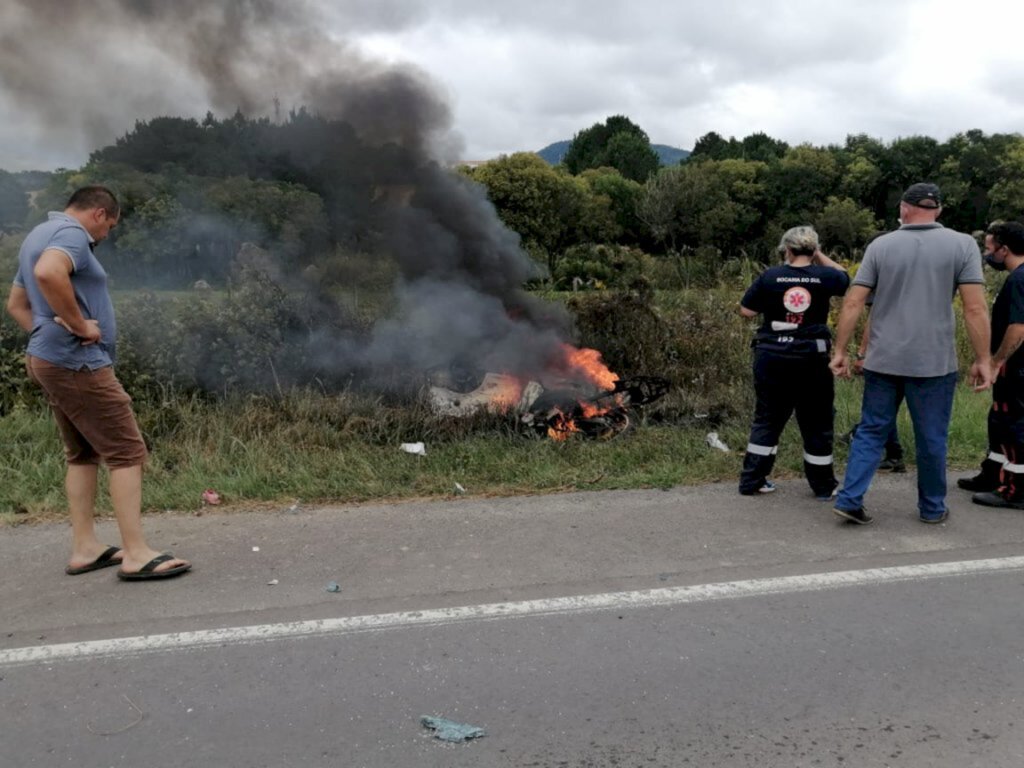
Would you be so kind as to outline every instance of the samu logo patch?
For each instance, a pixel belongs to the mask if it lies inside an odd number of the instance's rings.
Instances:
[[[783,305],[790,313],[801,314],[807,311],[811,304],[811,293],[806,288],[795,286],[788,289],[783,296]]]

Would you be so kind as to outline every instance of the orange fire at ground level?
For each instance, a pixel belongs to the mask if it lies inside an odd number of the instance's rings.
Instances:
[[[556,363],[557,367],[569,374],[581,377],[587,382],[604,391],[612,389],[619,376],[610,370],[603,362],[599,351],[587,348],[576,348],[567,344],[562,344],[562,351],[565,359]]]
[[[432,395],[439,410],[447,415],[465,415],[481,409],[504,413],[514,411],[520,414],[524,422],[546,430],[551,440],[566,440],[572,433],[583,432],[592,437],[603,437],[619,431],[629,421],[624,412],[625,396],[614,391],[619,377],[604,364],[599,351],[562,344],[547,360],[543,370],[530,372],[488,372],[474,392],[461,393],[439,387],[432,387]]]

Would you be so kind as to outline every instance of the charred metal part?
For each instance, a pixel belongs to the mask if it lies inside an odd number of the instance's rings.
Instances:
[[[545,389],[541,383],[534,381],[524,383],[515,377],[487,372],[477,388],[467,392],[458,392],[442,386],[430,386],[430,398],[434,411],[441,415],[460,417],[488,409],[514,412],[519,415],[519,423],[526,429],[534,431],[538,436],[561,440],[575,433],[591,439],[609,439],[625,431],[631,424],[630,408],[644,406],[664,396],[670,390],[670,382],[658,377],[638,377],[617,381],[614,389],[601,392],[588,385],[561,380],[556,388]]]
[[[646,405],[659,399],[668,393],[671,387],[670,382],[664,378],[647,376],[640,376],[627,379],[621,379],[615,382],[615,386],[612,392],[625,395],[629,405]]]

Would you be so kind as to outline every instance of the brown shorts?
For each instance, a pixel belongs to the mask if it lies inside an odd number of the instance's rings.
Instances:
[[[86,369],[75,371],[60,367],[35,357],[27,356],[28,376],[43,389],[53,412],[64,444],[67,463],[79,465],[104,463],[112,469],[142,465],[147,457],[147,450],[131,407],[131,399],[115,376],[111,366],[95,370]]]

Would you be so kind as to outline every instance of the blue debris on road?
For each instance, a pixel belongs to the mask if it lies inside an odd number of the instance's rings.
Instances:
[[[434,737],[444,741],[458,743],[485,736],[487,732],[482,728],[457,722],[441,717],[421,716],[420,721],[423,726],[434,731]]]

